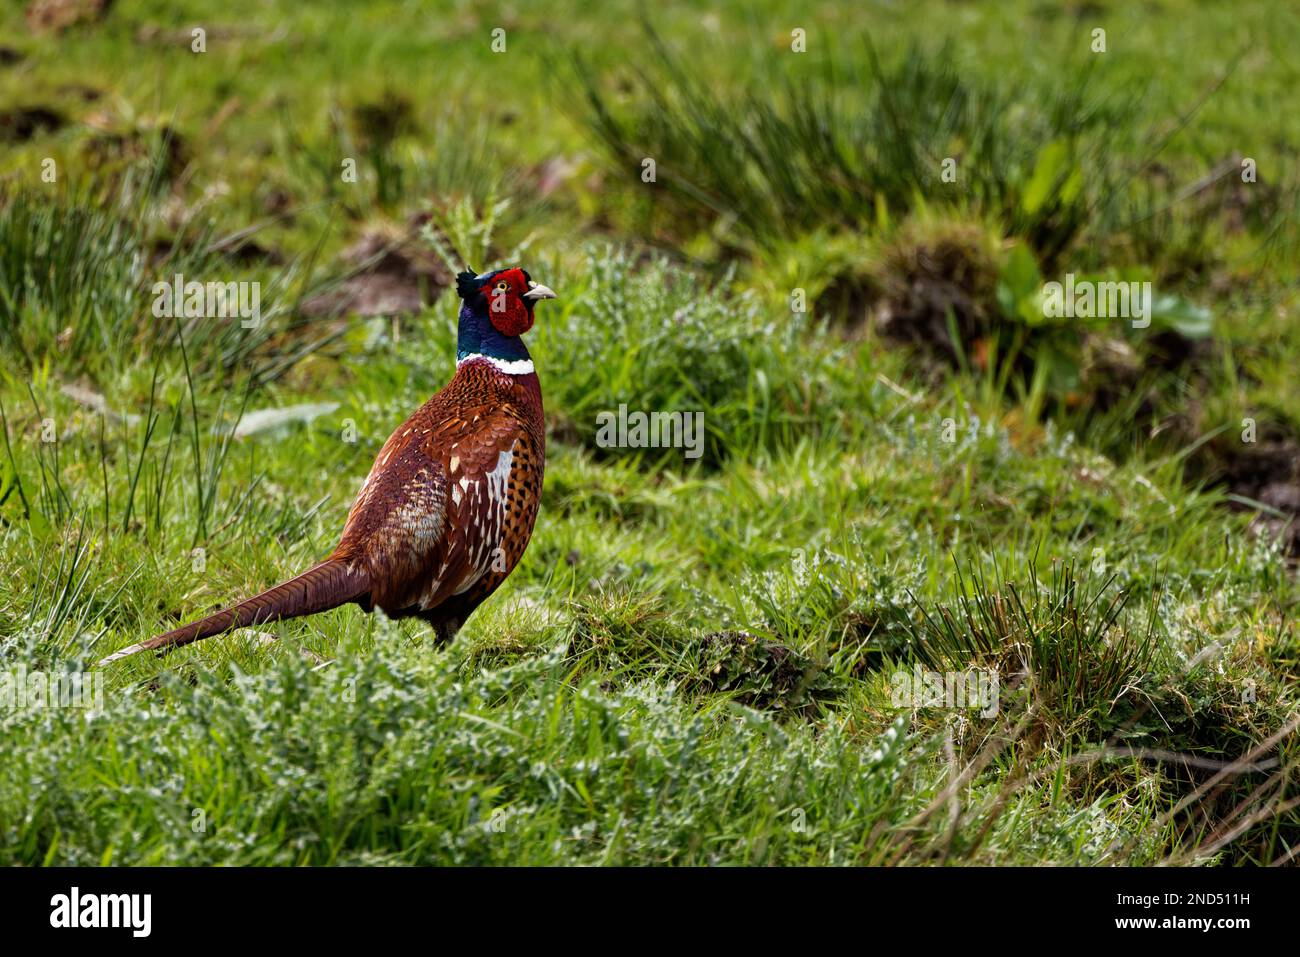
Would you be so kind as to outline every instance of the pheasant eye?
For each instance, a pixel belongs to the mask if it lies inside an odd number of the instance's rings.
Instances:
[[[508,283],[504,280],[497,283],[495,289],[499,292],[505,292],[508,288]]]

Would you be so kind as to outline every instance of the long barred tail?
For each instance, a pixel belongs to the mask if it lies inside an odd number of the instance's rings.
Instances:
[[[298,576],[233,606],[143,642],[124,648],[98,661],[101,666],[143,651],[165,651],[238,628],[298,617],[331,609],[366,596],[370,589],[369,575],[339,559],[329,559]]]

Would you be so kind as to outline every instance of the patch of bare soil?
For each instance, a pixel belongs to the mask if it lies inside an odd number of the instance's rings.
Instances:
[[[1257,513],[1251,525],[1270,538],[1280,538],[1286,554],[1292,558],[1300,558],[1300,443],[1293,436],[1254,443],[1242,443],[1229,455],[1220,456],[1224,485],[1234,494],[1259,502],[1274,511]],[[1234,503],[1234,507],[1243,508],[1247,506]]]
[[[54,132],[66,125],[66,118],[54,110],[43,106],[28,106],[0,110],[0,142],[25,142],[42,133]]]
[[[996,315],[997,253],[979,226],[957,226],[915,239],[904,239],[885,252],[878,280],[881,295],[875,306],[875,325],[886,338],[912,345],[921,351],[955,365],[958,355],[949,330],[950,317],[962,346],[968,349],[986,335]]]
[[[81,150],[88,166],[96,170],[109,171],[146,161],[157,162],[156,173],[162,183],[171,183],[178,178],[189,164],[191,156],[186,140],[176,128],[167,124],[152,126],[125,126],[106,114],[96,113],[86,118],[86,122],[95,132],[82,143]]]
[[[112,4],[112,0],[33,0],[26,9],[26,21],[30,30],[36,33],[59,33],[77,24],[98,22],[106,15]]]
[[[386,229],[377,229],[367,233],[342,255],[343,262],[352,267],[352,273],[337,286],[303,301],[301,309],[303,315],[314,318],[353,314],[365,316],[390,316],[416,313],[435,300],[442,290],[449,286],[453,278],[442,262],[418,238],[418,221],[414,221],[407,229],[396,233]]]

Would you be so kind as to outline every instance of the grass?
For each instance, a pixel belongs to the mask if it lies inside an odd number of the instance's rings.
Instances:
[[[768,247],[781,236],[830,224],[852,229],[902,216],[947,190],[972,209],[1004,217],[1014,234],[1029,237],[1050,261],[1079,238],[1085,225],[1105,230],[1105,218],[1088,215],[1121,186],[1115,131],[1135,132],[1138,98],[1093,93],[1095,68],[1081,64],[1063,72],[1066,88],[1012,92],[1007,86],[962,74],[949,47],[931,53],[914,44],[882,64],[870,38],[843,63],[831,61],[821,73],[793,75],[774,88],[739,90],[733,99],[710,94],[708,78],[684,65],[648,25],[646,42],[653,51],[652,66],[638,76],[642,99],[632,117],[622,121],[597,78],[587,71],[578,75],[589,109],[589,124],[617,166],[633,171],[647,155],[662,163],[662,189],[638,191],[651,211],[687,227],[715,217],[722,246]],[[944,162],[952,162],[952,180],[944,179]]]
[[[1263,864],[1290,860],[1300,839],[1295,798],[1297,599],[1286,452],[1297,437],[1293,190],[1279,158],[1300,145],[1300,129],[1274,105],[1296,77],[1275,48],[1294,12],[1259,3],[1232,12],[1170,1],[1142,18],[1102,3],[1112,53],[1089,60],[1086,19],[1033,4],[854,8],[870,35],[834,37],[818,16],[805,59],[788,53],[795,14],[779,4],[655,10],[650,35],[629,7],[558,18],[486,5],[413,23],[400,4],[373,2],[342,12],[234,3],[175,14],[153,3],[117,3],[108,18],[55,39],[29,36],[19,14],[0,14],[23,58],[0,71],[0,102],[77,117],[7,148],[0,193],[0,658],[4,672],[83,670],[101,656],[297,573],[332,549],[355,491],[389,432],[454,369],[454,297],[444,290],[414,315],[307,318],[299,304],[357,270],[339,252],[375,230],[482,269],[517,261],[561,296],[541,306],[529,343],[543,382],[549,433],[544,505],[524,561],[449,648],[435,648],[424,626],[349,609],[210,639],[160,660],[139,655],[106,670],[103,708],[0,708],[0,862],[7,864]],[[1041,283],[1065,274],[1153,280],[1166,305],[1151,327],[1043,320],[1029,305]],[[174,274],[263,284],[263,324],[154,317],[151,284]],[[619,408],[704,412],[704,454],[601,447],[595,416]],[[998,674],[997,710],[899,706],[896,676],[914,671]],[[1266,190],[1243,192],[1229,175],[1182,195],[1235,151],[1258,158]],[[247,437],[232,431],[244,411],[320,407]],[[164,41],[193,18],[212,24],[206,61]],[[959,197],[935,185],[931,158],[965,156]],[[491,54],[486,32],[502,21],[510,52]],[[659,183],[640,182],[639,158],[659,156]],[[65,87],[76,80],[102,95],[82,108]],[[1256,41],[1235,67],[1225,35]],[[1035,23],[1042,48],[1020,46],[1021,23]],[[64,172],[57,184],[40,183],[44,155]],[[357,184],[338,176],[342,156],[358,159]],[[1259,443],[1241,442],[1244,417],[1257,420]]]

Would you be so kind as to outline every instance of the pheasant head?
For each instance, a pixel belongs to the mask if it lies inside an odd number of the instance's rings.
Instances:
[[[542,299],[553,299],[556,295],[551,289],[532,280],[528,272],[517,266],[480,275],[467,271],[457,275],[457,290],[462,302],[459,318],[458,361],[476,354],[507,362],[529,359],[529,352],[520,337],[533,326],[535,303]]]

